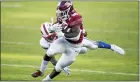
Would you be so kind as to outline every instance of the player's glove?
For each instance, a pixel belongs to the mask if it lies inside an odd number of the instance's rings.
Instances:
[[[87,37],[87,32],[85,32],[84,35],[84,37]]]
[[[83,33],[84,37],[87,37],[87,33],[85,29],[83,29]]]
[[[61,24],[57,23],[55,24],[54,24],[51,26],[49,28],[50,31],[57,32],[62,30]]]

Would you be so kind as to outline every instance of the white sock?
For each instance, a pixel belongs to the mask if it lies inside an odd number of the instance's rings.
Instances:
[[[40,68],[40,70],[43,74],[46,69],[47,67],[47,65],[49,61],[45,61],[43,58]]]
[[[49,82],[51,79],[48,74],[47,77],[46,77]]]
[[[47,81],[51,81],[52,80],[49,76],[48,74],[46,77],[46,78],[43,79],[43,82]]]

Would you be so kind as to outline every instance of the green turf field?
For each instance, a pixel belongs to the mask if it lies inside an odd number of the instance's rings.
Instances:
[[[121,81],[119,80],[126,81],[138,81],[138,68],[139,64],[138,59],[138,2],[74,2],[74,6],[77,11],[83,16],[84,25],[88,33],[88,37],[93,40],[101,40],[109,43],[118,45],[125,49],[126,53],[124,56],[122,56],[109,50],[101,49],[94,50],[94,51],[90,50],[84,55],[78,55],[76,62],[72,64],[71,69],[71,75],[67,76],[63,73],[56,77],[54,80],[85,80],[92,81],[90,80],[103,81]],[[57,2],[46,1],[38,2],[32,1],[24,2],[1,2],[1,60],[1,80],[39,80],[41,81],[45,76],[37,78],[32,78],[31,73],[38,69],[40,65],[42,58],[45,52],[42,49],[39,44],[39,41],[41,37],[40,29],[40,25],[45,22],[50,20],[50,16],[55,18],[55,14]],[[51,72],[53,67],[50,63],[46,72],[45,75]],[[57,59],[61,56],[58,54]]]

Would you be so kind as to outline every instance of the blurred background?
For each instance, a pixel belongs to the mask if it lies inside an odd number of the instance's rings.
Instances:
[[[83,16],[83,23],[85,28],[88,33],[88,38],[96,41],[100,40],[111,44],[115,44],[123,48],[127,53],[123,56],[118,54],[110,50],[101,49],[93,50],[88,50],[88,53],[78,56],[76,62],[72,64],[70,68],[71,70],[71,76],[66,76],[64,72],[63,72],[53,80],[70,80],[70,81],[74,80],[79,81],[84,80],[92,81],[90,80],[99,81],[138,81],[138,68],[139,64],[138,59],[138,2],[98,2],[90,1],[86,2],[78,1],[73,2],[75,10]],[[32,78],[30,74],[39,69],[43,57],[46,52],[39,46],[39,41],[41,37],[40,29],[40,25],[45,22],[50,20],[51,16],[55,18],[56,11],[57,1],[27,1],[21,2],[23,1],[17,2],[19,1],[10,2],[1,2],[1,80],[36,80],[40,81],[48,74],[52,71],[53,67],[50,63],[43,77],[36,78]],[[57,55],[58,60],[61,55]]]

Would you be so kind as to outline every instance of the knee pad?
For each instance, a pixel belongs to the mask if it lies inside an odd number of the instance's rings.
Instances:
[[[98,48],[98,45],[93,45],[92,44],[91,49],[95,49],[94,50]]]
[[[48,49],[46,53],[49,57],[51,57],[55,55],[54,51],[50,49]]]
[[[87,52],[87,48],[86,47],[82,47],[82,49],[81,49],[79,54],[85,54]]]
[[[61,72],[62,71],[62,67],[58,64],[56,64],[55,69],[57,72]]]
[[[52,57],[49,57],[46,53],[43,58],[45,61],[50,61]]]
[[[93,42],[92,46],[91,44],[91,49],[95,49],[94,50],[98,48],[98,43],[97,42]]]

